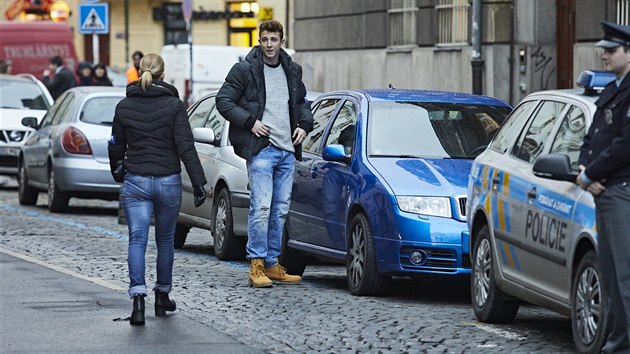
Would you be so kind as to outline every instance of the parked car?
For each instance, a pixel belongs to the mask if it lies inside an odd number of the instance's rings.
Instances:
[[[117,201],[120,185],[113,180],[110,171],[107,143],[110,137],[115,108],[118,102],[125,97],[125,88],[109,87],[84,86],[70,89],[58,98],[39,124],[34,117],[23,118],[22,123],[26,126],[36,129],[26,141],[18,158],[18,194],[20,205],[36,205],[39,191],[48,191],[48,207],[51,212],[64,212],[68,206],[69,199],[73,197],[84,198],[97,198]]]
[[[584,72],[578,81],[585,89],[555,90],[538,92],[529,95],[517,106],[485,152],[475,159],[468,183],[467,216],[472,254],[471,296],[474,313],[481,322],[512,322],[522,301],[548,308],[571,317],[574,341],[578,352],[599,352],[605,338],[605,295],[600,280],[600,271],[597,261],[597,243],[593,197],[573,183],[579,169],[578,159],[583,138],[596,110],[597,92],[614,79],[614,74],[606,72]]]
[[[313,102],[314,127],[303,144],[303,161],[296,161],[291,204],[285,227],[281,262],[291,274],[303,275],[309,256],[346,265],[349,291],[356,295],[378,295],[384,293],[392,276],[466,276],[470,274],[465,209],[466,181],[474,157],[481,153],[511,110],[509,105],[497,99],[461,93],[411,90],[386,89],[382,90],[351,90],[326,93]]]
[[[234,260],[244,257],[247,232],[247,217],[249,206],[249,193],[248,178],[245,160],[235,154],[228,137],[230,123],[224,119],[215,107],[216,92],[203,97],[188,109],[189,122],[193,131],[196,148],[207,180],[210,197],[207,202],[198,208],[194,207],[193,189],[189,176],[182,165],[183,192],[181,209],[175,235],[175,248],[184,246],[190,227],[196,227],[211,230],[215,255],[222,260]],[[320,93],[310,91],[306,99],[313,101]]]
[[[35,117],[38,123],[53,103],[53,99],[44,85],[40,81],[30,74],[8,75],[0,74],[0,174],[17,175],[17,158],[21,147],[33,130],[21,124],[21,118],[28,116]]]

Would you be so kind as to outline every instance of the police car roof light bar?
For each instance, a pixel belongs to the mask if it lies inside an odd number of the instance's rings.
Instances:
[[[585,90],[585,94],[590,95],[597,95],[598,91],[602,90],[611,82],[616,78],[614,73],[610,71],[592,70],[586,70],[580,74],[576,83],[578,87],[583,87]]]

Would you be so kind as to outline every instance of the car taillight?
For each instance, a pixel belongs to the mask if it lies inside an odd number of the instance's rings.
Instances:
[[[84,134],[78,129],[73,127],[70,127],[63,132],[62,139],[62,145],[65,150],[69,153],[78,154],[92,154],[92,150],[88,141]]]

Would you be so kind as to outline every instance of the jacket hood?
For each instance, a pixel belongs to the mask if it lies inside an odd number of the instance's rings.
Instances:
[[[468,178],[472,164],[472,160],[462,159],[435,159],[393,158],[371,158],[370,163],[376,168],[378,172],[397,195],[413,195],[436,196],[455,195],[466,194]]]
[[[152,84],[147,90],[143,90],[138,80],[128,84],[126,88],[126,97],[151,97],[170,96],[179,97],[177,89],[173,86],[163,81],[159,80],[153,80]]]
[[[263,65],[263,54],[260,45],[255,45],[246,56],[245,60],[253,64]],[[279,58],[281,63],[284,67],[293,61],[292,59],[284,49],[285,48],[281,48]]]

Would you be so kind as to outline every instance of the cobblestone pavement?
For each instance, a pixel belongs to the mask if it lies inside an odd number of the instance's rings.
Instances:
[[[354,297],[347,291],[344,267],[333,265],[307,266],[302,285],[278,286],[268,289],[255,289],[248,287],[246,279],[247,266],[246,262],[221,262],[213,255],[210,232],[193,228],[184,247],[176,251],[172,296],[178,303],[177,315],[187,316],[230,335],[248,345],[273,353],[313,352],[344,353],[574,353],[569,320],[552,312],[529,306],[522,306],[514,324],[492,325],[477,322],[470,306],[468,282],[461,280],[429,279],[412,281],[405,279],[396,280],[388,297]],[[117,225],[117,202],[71,199],[69,213],[53,215],[46,210],[46,195],[42,192],[35,207],[21,207],[17,201],[17,190],[10,184],[0,188],[0,247],[56,265],[84,275],[101,279],[125,289],[127,285],[127,269],[126,262],[127,232],[126,225]],[[147,284],[154,284],[155,244],[151,241],[147,251]],[[126,291],[121,289],[121,296],[126,296]]]

